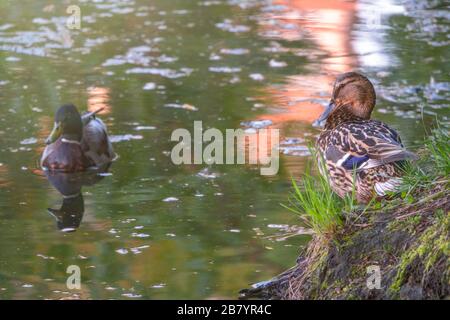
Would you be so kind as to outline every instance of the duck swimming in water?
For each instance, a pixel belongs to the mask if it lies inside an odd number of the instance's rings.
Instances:
[[[364,76],[355,72],[341,74],[335,81],[331,100],[327,108],[316,122],[324,124],[324,129],[316,142],[319,166],[322,175],[326,176],[333,191],[343,198],[350,193],[355,192],[357,203],[368,203],[371,199],[384,197],[389,192],[395,191],[401,182],[402,166],[406,160],[417,158],[414,154],[405,149],[397,132],[382,122],[369,119],[375,106],[376,96],[372,83]]]
[[[45,149],[41,158],[41,166],[45,169],[52,171],[73,172],[77,172],[84,171],[92,167],[97,168],[109,163],[114,159],[115,155],[104,124],[96,115],[100,110],[93,112],[87,113],[81,116],[76,107],[72,104],[67,104],[60,107],[56,112],[54,128],[46,141],[47,146]]]

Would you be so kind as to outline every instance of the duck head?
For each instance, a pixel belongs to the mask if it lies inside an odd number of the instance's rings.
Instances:
[[[72,104],[67,104],[60,107],[57,111],[55,116],[55,120],[53,129],[49,136],[46,140],[46,144],[50,144],[54,142],[61,137],[66,140],[70,142],[80,142],[82,138],[82,131],[83,127],[81,117],[76,107]]]
[[[328,127],[337,125],[341,122],[354,119],[361,119],[365,120],[370,119],[371,114],[376,102],[376,96],[374,88],[371,82],[364,76],[355,72],[349,72],[338,76],[334,84],[333,89],[332,97],[329,104],[320,117],[316,120],[315,124],[328,126]]]

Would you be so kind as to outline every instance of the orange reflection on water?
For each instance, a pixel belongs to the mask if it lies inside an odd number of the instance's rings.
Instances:
[[[88,93],[88,99],[87,104],[89,113],[97,110],[103,108],[103,110],[98,114],[109,114],[111,111],[111,106],[109,102],[110,98],[110,89],[106,87],[90,87],[87,89]]]
[[[273,122],[273,127],[283,127],[284,123],[302,121],[312,123],[320,114],[331,90],[333,82],[337,74],[350,71],[358,65],[351,46],[351,32],[356,12],[355,1],[317,0],[277,0],[273,4],[285,6],[286,10],[282,12],[270,13],[264,13],[263,18],[277,21],[277,23],[262,23],[262,28],[267,34],[267,28],[273,28],[271,35],[282,40],[289,40],[305,38],[311,41],[324,57],[317,62],[317,56],[306,53],[310,64],[309,73],[288,77],[284,85],[277,87],[270,87],[266,89],[274,99],[277,108],[276,112],[260,115],[258,119],[267,119]],[[286,24],[291,26],[285,29]],[[292,34],[297,31],[298,35]]]
[[[239,141],[237,141],[237,152],[242,152],[242,153],[247,164],[256,165],[260,167],[267,167],[271,160],[272,154],[273,149],[278,147],[278,133],[275,133],[272,128],[266,129],[261,129],[254,132],[246,132],[245,135],[240,137]]]
[[[45,140],[49,135],[53,127],[54,120],[52,116],[44,115],[39,117],[37,121],[39,124],[38,128],[39,128],[36,134],[37,140],[38,138],[37,146],[34,150],[39,156],[42,154],[46,146],[44,142]],[[37,172],[40,172],[39,168]]]
[[[270,85],[264,89],[269,95],[273,108],[267,109],[266,113],[258,116],[256,120],[270,120],[272,124],[268,127],[280,129],[280,140],[283,145],[286,137],[305,139],[304,145],[297,143],[298,150],[306,149],[306,142],[311,134],[308,126],[318,118],[328,102],[334,80],[338,74],[350,71],[357,67],[358,62],[352,48],[352,30],[356,15],[356,1],[322,0],[276,0],[272,4],[284,7],[283,11],[267,12],[262,13],[259,27],[262,35],[273,40],[271,51],[281,53],[287,52],[299,57],[299,64],[304,64],[305,73],[286,77],[281,85]],[[283,168],[292,175],[304,171],[305,160],[295,156],[284,158]],[[276,44],[276,40],[291,41],[302,41],[308,46],[302,47],[291,45],[283,47],[280,42]],[[284,145],[282,152],[286,154],[295,154],[296,150],[292,145]]]
[[[301,121],[312,122],[317,119],[323,110],[323,106],[316,101],[325,99],[320,93],[327,92],[330,88],[330,83],[324,77],[319,75],[311,76],[305,76],[300,75],[287,77],[287,82],[280,88],[274,88],[270,87],[266,90],[275,98],[276,107],[278,112],[260,115],[259,119],[267,119],[272,121],[272,127],[283,127],[284,123]]]
[[[0,188],[3,187],[5,187],[11,184],[11,182],[6,178],[5,178],[8,173],[8,169],[6,164],[2,163],[0,163]]]

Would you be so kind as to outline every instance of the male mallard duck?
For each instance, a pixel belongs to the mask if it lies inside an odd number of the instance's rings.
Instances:
[[[83,171],[91,167],[99,167],[112,161],[115,155],[110,141],[108,137],[106,127],[102,121],[94,115],[101,110],[85,114],[81,116],[76,107],[71,104],[67,104],[60,107],[56,112],[54,128],[46,141],[47,146],[44,151],[41,160],[41,166],[49,170],[56,170],[66,172],[74,172]]]
[[[394,191],[401,182],[400,177],[402,173],[401,167],[405,160],[416,158],[413,153],[406,151],[397,132],[382,122],[370,119],[371,113],[375,105],[376,97],[373,85],[365,76],[354,72],[350,72],[341,75],[336,79],[330,103],[317,122],[321,123],[325,122],[324,130],[320,135],[316,143],[318,154],[319,167],[322,175],[326,176],[333,190],[341,197],[355,192],[358,203],[367,203],[374,197],[384,197],[388,191]]]

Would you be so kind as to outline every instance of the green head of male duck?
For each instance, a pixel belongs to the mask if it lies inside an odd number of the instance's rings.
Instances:
[[[80,142],[82,138],[83,125],[82,122],[81,117],[76,107],[72,104],[67,104],[60,107],[57,111],[55,116],[55,120],[53,129],[49,136],[46,140],[46,145],[53,143],[61,137],[66,140],[70,142]]]
[[[321,116],[316,120],[315,124],[325,124],[329,118],[337,118],[334,120],[341,120],[345,117],[349,118],[354,117],[365,120],[369,120],[376,101],[376,96],[374,88],[371,82],[364,76],[355,72],[349,72],[341,75],[336,79],[333,89],[332,97],[329,104],[325,109]]]

